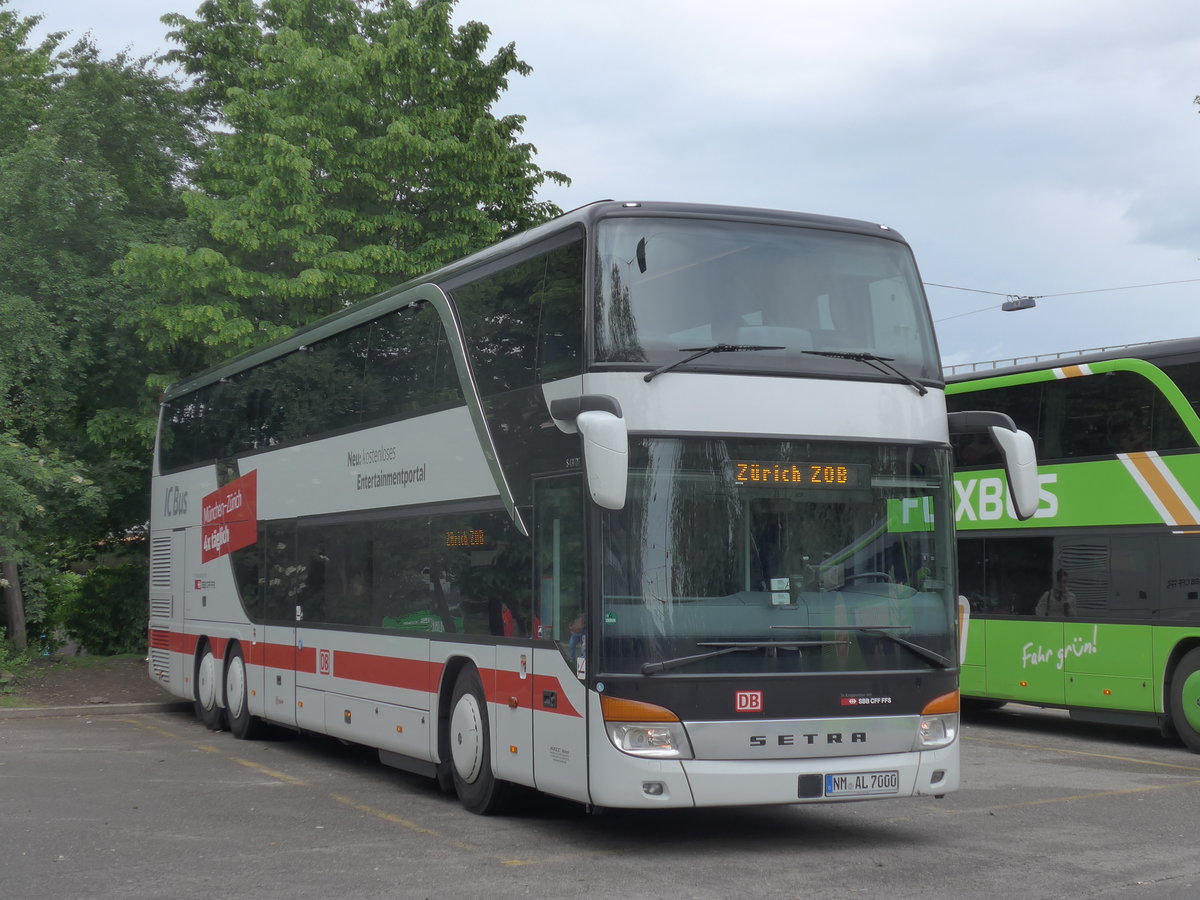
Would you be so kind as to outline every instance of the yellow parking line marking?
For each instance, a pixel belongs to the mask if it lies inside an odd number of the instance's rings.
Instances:
[[[1196,779],[1185,782],[1109,791],[1101,791],[1056,798],[1047,798],[1017,803],[986,807],[986,810],[1001,810],[1042,805],[1047,805],[1106,797],[1138,794],[1153,791],[1190,786],[1200,786],[1200,779]],[[977,812],[984,811],[980,810],[958,810],[959,814],[970,811]]]
[[[1180,770],[1190,772],[1200,772],[1200,765],[1186,765],[1108,754],[1104,754],[1058,747],[987,738],[969,737],[964,737],[964,741],[1014,747],[1042,752],[1058,753],[1097,759],[1104,759],[1113,761],[1134,763],[1147,766]]]
[[[228,758],[237,763],[267,776],[296,786],[305,787],[311,787],[311,784],[303,780],[269,768],[245,759],[229,756]]]
[[[125,718],[118,719],[118,721],[167,738],[178,738],[177,734],[145,723],[137,720]]]
[[[539,860],[497,857],[477,846],[464,842],[450,839],[446,834],[371,805],[360,803],[344,795],[333,793],[326,795],[335,802],[417,833],[449,841],[450,846],[481,856],[492,858],[502,866],[515,867],[538,864]],[[216,746],[208,744],[194,744],[195,749],[219,755],[273,779],[299,787],[312,788],[312,783],[245,759],[232,756]],[[179,735],[130,719],[121,719],[122,722],[169,738],[179,739]]]
[[[416,832],[438,837],[446,837],[441,832],[415,823],[375,807],[359,803],[349,798],[339,794],[329,794],[331,798],[337,802]]]
[[[447,838],[445,834],[434,829],[426,827],[376,807],[360,803],[341,794],[330,794],[329,797],[336,802],[391,823],[399,825],[414,832],[440,838]],[[451,845],[456,848],[486,856],[492,855],[476,846],[460,841],[451,841]],[[497,860],[503,865],[511,867],[534,864],[533,860],[510,859],[501,858]]]

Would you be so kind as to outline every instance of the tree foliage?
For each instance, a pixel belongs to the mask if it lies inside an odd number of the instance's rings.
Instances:
[[[0,422],[30,448],[51,448],[90,467],[112,500],[106,528],[117,529],[145,518],[144,490],[156,408],[144,382],[153,365],[132,328],[125,323],[133,292],[111,270],[134,244],[169,236],[183,215],[180,184],[198,135],[175,84],[154,72],[146,60],[100,60],[94,47],[85,41],[54,55],[55,64],[29,92],[42,98],[38,119],[0,160],[0,285],[0,315],[7,336],[0,349]]]
[[[10,616],[45,593],[37,575],[51,571],[47,560],[62,561],[68,546],[81,547],[146,521],[146,487],[156,408],[145,379],[156,368],[132,328],[124,323],[133,293],[111,268],[133,244],[168,237],[182,219],[181,182],[200,134],[178,88],[144,60],[103,60],[88,39],[61,49],[62,35],[51,35],[33,49],[24,46],[38,19],[21,17],[0,0],[0,261],[0,537],[0,561],[5,571],[3,591]],[[103,482],[104,490],[78,488]],[[13,627],[13,641],[24,640]]]
[[[559,211],[536,197],[543,183],[566,179],[534,164],[535,148],[521,140],[524,118],[492,113],[510,77],[530,72],[510,44],[488,55],[489,30],[480,23],[452,26],[454,0],[206,0],[193,17],[167,16],[177,48],[162,61],[178,65],[188,80],[185,90],[148,59],[102,59],[88,38],[65,48],[61,32],[29,45],[39,17],[24,17],[0,0],[0,566],[0,585],[10,611],[22,606],[21,579],[36,606],[51,588],[54,568],[147,520],[149,467],[160,390],[177,378],[541,221]]]
[[[55,56],[57,47],[63,38],[63,33],[57,32],[46,36],[37,47],[25,45],[42,18],[23,16],[14,10],[6,9],[9,0],[0,0],[0,154],[23,142],[29,129],[37,124],[55,82]]]
[[[450,22],[453,1],[337,0],[207,0],[192,19],[177,15],[166,17],[181,48],[167,55],[193,79],[190,100],[218,130],[185,199],[195,245],[161,243],[136,247],[123,264],[124,275],[146,291],[136,315],[140,334],[152,348],[171,351],[178,371],[190,370],[266,340],[552,216],[558,209],[535,198],[541,184],[565,179],[534,164],[535,148],[520,140],[524,119],[491,112],[511,76],[530,72],[510,44],[484,59],[490,31],[477,21],[455,28]]]

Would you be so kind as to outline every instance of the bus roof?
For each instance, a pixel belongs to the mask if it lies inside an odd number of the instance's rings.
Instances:
[[[1035,372],[1066,365],[1084,365],[1108,360],[1132,358],[1153,361],[1181,361],[1200,353],[1200,336],[1177,339],[1067,351],[1030,356],[960,364],[945,367],[944,372],[948,384],[1029,372]]]
[[[163,400],[173,399],[322,339],[406,305],[409,300],[400,298],[407,291],[421,284],[440,284],[573,229],[589,229],[601,219],[633,216],[687,218],[785,225],[862,234],[907,243],[900,234],[886,225],[846,218],[759,208],[687,203],[603,200],[591,203],[455,261],[434,271],[406,281],[296,330],[289,335],[259,346],[172,385],[163,396]]]

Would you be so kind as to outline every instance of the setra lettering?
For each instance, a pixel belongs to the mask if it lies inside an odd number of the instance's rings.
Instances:
[[[775,746],[795,746],[798,742],[807,746],[816,746],[823,736],[825,745],[839,745],[848,742],[852,744],[863,744],[868,743],[868,736],[866,732],[831,732],[823,734],[818,733],[779,734],[775,736]],[[769,745],[769,735],[751,735],[748,743],[752,747],[764,747]]]

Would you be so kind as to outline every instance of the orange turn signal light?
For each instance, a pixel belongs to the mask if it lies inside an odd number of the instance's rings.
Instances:
[[[959,712],[960,708],[960,701],[959,692],[956,690],[940,696],[929,702],[922,710],[922,715],[950,714]]]
[[[612,697],[607,695],[601,695],[601,706],[605,721],[638,722],[679,722],[679,717],[668,709],[652,704]]]

